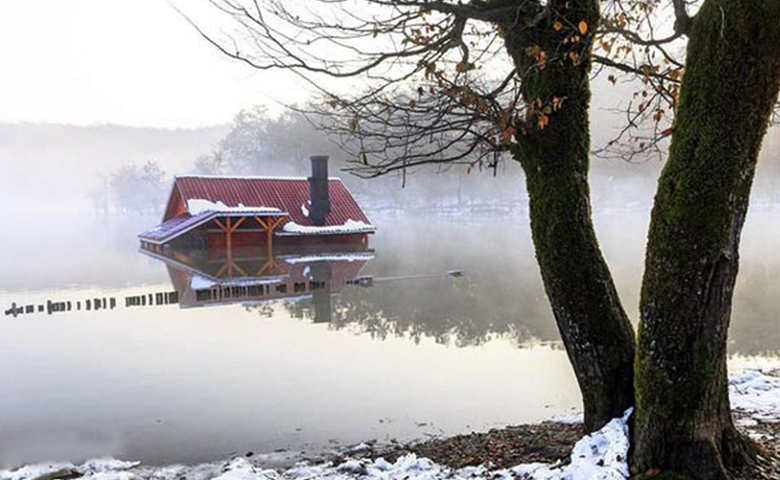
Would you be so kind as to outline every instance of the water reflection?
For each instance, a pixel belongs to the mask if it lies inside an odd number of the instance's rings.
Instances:
[[[179,304],[182,308],[239,304],[250,306],[278,300],[311,300],[314,310],[314,323],[326,323],[331,321],[331,296],[339,293],[348,285],[358,282],[358,275],[367,262],[374,258],[374,252],[368,249],[354,250],[289,251],[282,255],[268,255],[267,249],[246,247],[239,250],[190,249],[184,250],[169,249],[164,253],[140,250],[165,264],[173,287],[178,294]]]
[[[524,291],[521,308],[515,315],[501,308],[497,298],[490,308],[485,307],[508,283],[498,275],[491,276],[494,283],[484,284],[468,273],[462,278],[464,273],[447,263],[445,271],[436,272],[432,268],[421,274],[418,268],[409,268],[408,272],[396,270],[389,276],[360,275],[367,264],[375,258],[376,251],[366,248],[334,249],[332,245],[329,249],[288,249],[281,255],[270,254],[264,247],[233,249],[167,249],[163,252],[142,249],[141,252],[165,264],[172,286],[177,294],[181,308],[242,304],[247,310],[272,317],[275,306],[283,309],[292,317],[317,323],[328,323],[335,330],[347,329],[355,333],[368,334],[373,338],[386,339],[390,336],[407,337],[419,342],[423,336],[434,338],[437,342],[461,346],[479,345],[498,337],[510,338],[516,346],[525,347],[547,344],[558,349],[558,341],[539,338],[533,328],[536,307],[546,308],[544,296],[530,289]],[[509,286],[519,286],[523,283],[515,280]]]
[[[371,241],[375,251],[362,252],[373,257],[365,262],[344,263],[348,267],[362,266],[331,285],[332,296],[318,295],[319,302],[330,301],[330,327],[384,339],[394,336],[418,340],[428,336],[440,343],[463,346],[480,345],[500,336],[519,346],[559,341],[559,337],[540,278],[525,218],[490,217],[481,219],[404,216],[402,228],[396,228],[401,220],[397,216],[372,214],[381,232]],[[174,251],[157,257],[139,254],[134,234],[148,219],[91,225],[82,218],[58,225],[58,249],[46,249],[36,242],[42,237],[36,228],[21,229],[10,248],[0,249],[0,262],[3,266],[1,312],[20,317],[46,315],[50,309],[60,315],[71,314],[57,303],[69,300],[74,311],[79,300],[83,311],[87,297],[74,297],[73,289],[145,288],[147,295],[174,291],[181,295],[189,286],[181,277],[194,273],[195,282],[221,281],[230,276],[266,277],[286,274],[278,269],[289,268],[298,279],[276,295],[277,302],[259,302],[277,294],[245,298],[220,299],[225,304],[245,304],[253,312],[268,316],[273,309],[303,320],[320,319],[311,288],[296,293],[294,284],[304,282],[300,277],[307,265],[286,261],[329,251],[280,251],[262,275],[268,256],[262,251],[238,252],[230,263],[225,252]],[[780,270],[780,257],[774,252],[780,233],[776,210],[753,210],[746,225],[730,335],[730,352],[745,355],[769,355],[780,351],[777,301],[780,283],[773,281]],[[629,316],[635,321],[642,273],[647,216],[603,212],[595,217],[601,242]],[[424,278],[377,284],[375,288],[354,288],[348,283],[356,276],[387,278],[446,272],[454,268],[464,269],[464,278],[457,281]],[[217,304],[216,300],[198,300],[191,288],[181,305]],[[38,302],[27,301],[31,292],[49,292]],[[85,238],[90,238],[90,250],[82,250]],[[124,298],[117,296],[117,308],[124,308]],[[154,285],[153,291],[142,285]]]
[[[313,451],[333,443],[458,433],[511,423],[531,422],[561,414],[580,404],[567,356],[557,345],[558,335],[540,279],[525,218],[485,217],[480,219],[375,215],[379,230],[369,250],[277,251],[275,257],[259,251],[210,252],[183,250],[152,254],[139,253],[134,235],[149,219],[125,219],[109,225],[77,218],[57,225],[58,248],[46,248],[40,228],[10,221],[21,228],[0,252],[4,273],[0,287],[0,306],[10,314],[0,318],[0,384],[8,386],[0,398],[0,468],[27,462],[111,455],[154,463],[193,462],[221,459],[235,451],[271,452],[279,448]],[[757,359],[776,366],[780,340],[777,324],[780,258],[774,251],[780,232],[773,213],[754,212],[747,226],[729,346],[741,365],[755,365]],[[600,237],[627,309],[635,311],[641,276],[646,217],[601,214],[597,219]],[[447,275],[451,269],[463,269],[463,278]]]

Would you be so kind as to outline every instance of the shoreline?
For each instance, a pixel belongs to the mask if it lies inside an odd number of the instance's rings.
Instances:
[[[627,458],[629,445],[628,428],[629,409],[623,417],[614,419],[599,431],[583,437],[580,424],[569,421],[552,421],[494,429],[480,433],[473,433],[396,445],[363,443],[332,455],[324,454],[290,466],[269,467],[268,457],[281,453],[255,454],[250,452],[221,461],[197,465],[146,466],[136,462],[113,459],[94,459],[77,466],[67,462],[30,464],[14,470],[0,470],[0,480],[50,480],[80,478],[87,480],[179,480],[185,478],[203,480],[309,480],[316,479],[415,480],[464,479],[468,480],[563,479],[620,479],[629,477]],[[729,389],[736,425],[764,448],[757,473],[752,476],[736,476],[735,480],[780,480],[780,372],[763,373],[754,370],[731,376]]]

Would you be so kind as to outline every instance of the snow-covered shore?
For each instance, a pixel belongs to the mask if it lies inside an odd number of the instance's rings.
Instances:
[[[607,480],[627,478],[629,473],[626,460],[629,445],[627,421],[631,412],[629,411],[621,418],[616,418],[599,431],[578,441],[573,450],[569,461],[552,464],[524,464],[501,470],[489,470],[484,467],[470,467],[454,470],[413,454],[406,455],[391,463],[381,459],[351,459],[338,464],[326,463],[313,465],[303,464],[284,470],[275,470],[262,467],[245,458],[234,458],[226,461],[190,466],[176,465],[161,467],[144,466],[139,463],[110,459],[94,459],[79,465],[67,463],[47,463],[25,466],[15,470],[0,470],[0,480],[40,480],[79,475],[85,480],[176,480],[185,477],[189,480],[347,480],[352,479],[373,480],[482,480],[538,479],[547,480]],[[760,422],[780,422],[780,378],[755,371],[746,371],[730,378],[731,408],[745,416],[740,424],[749,431]]]

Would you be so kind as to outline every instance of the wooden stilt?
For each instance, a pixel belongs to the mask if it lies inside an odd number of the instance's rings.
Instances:
[[[260,217],[255,217],[255,219],[261,227],[265,228],[266,235],[267,261],[256,275],[261,276],[264,272],[273,273],[277,270],[278,265],[275,261],[273,247],[273,234],[276,228],[287,219],[284,217],[279,217],[275,218],[269,217],[264,218]]]
[[[231,217],[226,217],[224,224],[217,219],[213,220],[225,234],[225,239],[227,259],[226,265],[228,278],[232,278],[234,268],[242,272],[244,272],[233,262],[232,247],[232,235],[246,219],[246,217],[240,217],[234,224]],[[219,272],[223,272],[222,268]],[[245,272],[242,274],[246,275]]]

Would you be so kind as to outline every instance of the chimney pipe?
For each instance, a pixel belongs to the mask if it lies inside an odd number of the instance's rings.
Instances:
[[[310,186],[310,199],[311,203],[310,214],[310,218],[312,225],[321,226],[325,224],[325,217],[330,211],[328,172],[328,160],[330,158],[326,155],[315,155],[310,157],[312,166],[312,175],[308,178]]]

